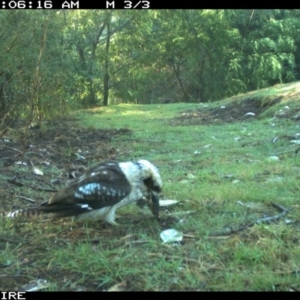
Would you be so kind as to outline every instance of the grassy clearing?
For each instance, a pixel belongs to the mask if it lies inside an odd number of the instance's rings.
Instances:
[[[162,224],[157,224],[147,209],[141,210],[133,205],[120,210],[117,228],[97,222],[84,224],[74,223],[68,220],[17,223],[13,220],[2,220],[1,240],[5,250],[0,253],[0,263],[8,279],[16,280],[15,276],[20,276],[18,283],[24,283],[41,276],[53,284],[48,290],[106,290],[110,288],[132,290],[285,290],[300,289],[299,278],[300,259],[299,244],[300,239],[299,182],[300,163],[297,143],[292,143],[300,132],[296,116],[299,111],[297,85],[288,85],[262,90],[211,104],[120,105],[78,112],[81,126],[93,129],[115,129],[126,128],[132,130],[132,134],[116,136],[110,141],[110,146],[115,149],[120,161],[146,158],[159,167],[164,183],[164,198],[180,200],[180,204],[161,210]],[[255,118],[229,122],[190,125],[188,120],[173,122],[175,118],[187,111],[204,111],[212,109],[222,115],[221,106],[230,103],[239,103],[248,97],[253,98],[265,109]],[[290,209],[289,215],[275,223],[259,224],[233,234],[210,237],[211,233],[253,222],[267,215],[279,214],[270,204],[271,200]],[[162,244],[159,235],[162,230],[171,227],[183,232],[184,238],[181,244]],[[279,94],[281,98],[279,103],[269,105]],[[5,289],[5,283],[0,280],[0,288]],[[277,156],[278,160],[270,160],[270,156]],[[293,221],[286,225],[286,219]]]

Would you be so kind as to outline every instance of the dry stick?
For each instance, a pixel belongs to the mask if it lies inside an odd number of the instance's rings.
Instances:
[[[277,220],[283,217],[289,213],[289,210],[286,208],[278,204],[271,202],[271,205],[277,209],[281,211],[281,213],[277,215],[273,216],[267,217],[262,218],[248,224],[237,229],[231,229],[230,231],[226,231],[220,232],[211,233],[210,236],[224,236],[234,234],[241,231],[253,226],[256,224],[266,223],[268,222]]]
[[[30,198],[22,196],[17,196],[15,197],[20,198],[26,200],[30,202],[35,203],[36,201]]]
[[[289,211],[287,208],[286,208],[278,204],[271,202],[271,205],[281,211],[282,211],[282,213],[274,216],[268,217],[263,218],[256,221],[255,223],[259,224],[260,223],[268,222],[277,220],[281,218],[290,212]]]
[[[13,243],[17,243],[17,244],[21,242],[21,240],[17,240],[14,238],[12,239],[0,236],[0,240],[6,242]]]
[[[16,151],[22,154],[23,154],[23,152],[15,148],[10,147],[6,145],[3,146],[7,148],[8,148],[8,149]]]
[[[116,156],[119,156],[126,153],[127,154],[131,153],[133,151],[131,150],[127,151],[123,151],[119,153],[116,154]]]
[[[35,190],[39,190],[49,192],[57,192],[57,190],[55,189],[51,189],[39,187],[35,187],[28,185],[25,184],[21,182],[14,179],[8,179],[7,182],[20,186],[24,186]]]

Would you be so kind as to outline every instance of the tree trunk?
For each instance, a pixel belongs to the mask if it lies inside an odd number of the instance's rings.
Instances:
[[[104,93],[103,100],[103,105],[106,106],[108,105],[109,89],[109,77],[110,79],[109,72],[109,56],[110,38],[111,34],[110,33],[110,28],[111,16],[109,13],[106,25],[107,29],[106,45],[105,49],[105,53],[104,72],[104,79],[103,77],[104,83],[104,88],[103,95]]]

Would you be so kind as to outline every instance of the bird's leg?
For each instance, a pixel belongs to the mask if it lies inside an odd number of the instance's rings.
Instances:
[[[119,224],[114,221],[108,221],[109,223],[110,224],[114,226],[119,226],[117,225]]]
[[[105,218],[105,222],[106,221],[110,224],[115,226],[119,225],[115,222],[115,208],[113,207],[108,213]]]

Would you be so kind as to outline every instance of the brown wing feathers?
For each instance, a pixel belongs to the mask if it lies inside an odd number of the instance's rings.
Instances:
[[[36,215],[47,214],[53,217],[60,217],[78,216],[79,220],[94,217],[104,219],[110,223],[115,224],[114,220],[116,209],[133,202],[137,202],[141,199],[147,199],[147,204],[155,216],[158,217],[159,209],[159,200],[158,193],[160,193],[162,186],[162,181],[158,169],[147,160],[140,160],[135,162],[105,162],[89,169],[83,175],[68,186],[55,194],[47,201],[43,203],[38,207],[12,212],[7,214],[8,217],[14,217],[18,215],[31,217]]]
[[[98,165],[90,169],[83,175],[70,185],[52,196],[49,200],[41,204],[41,206],[24,210],[18,212],[17,215],[27,216],[29,217],[46,213],[58,218],[74,216],[93,210],[102,208],[106,206],[111,206],[117,203],[129,194],[131,190],[131,187],[125,175],[121,173],[116,163],[110,162]]]

